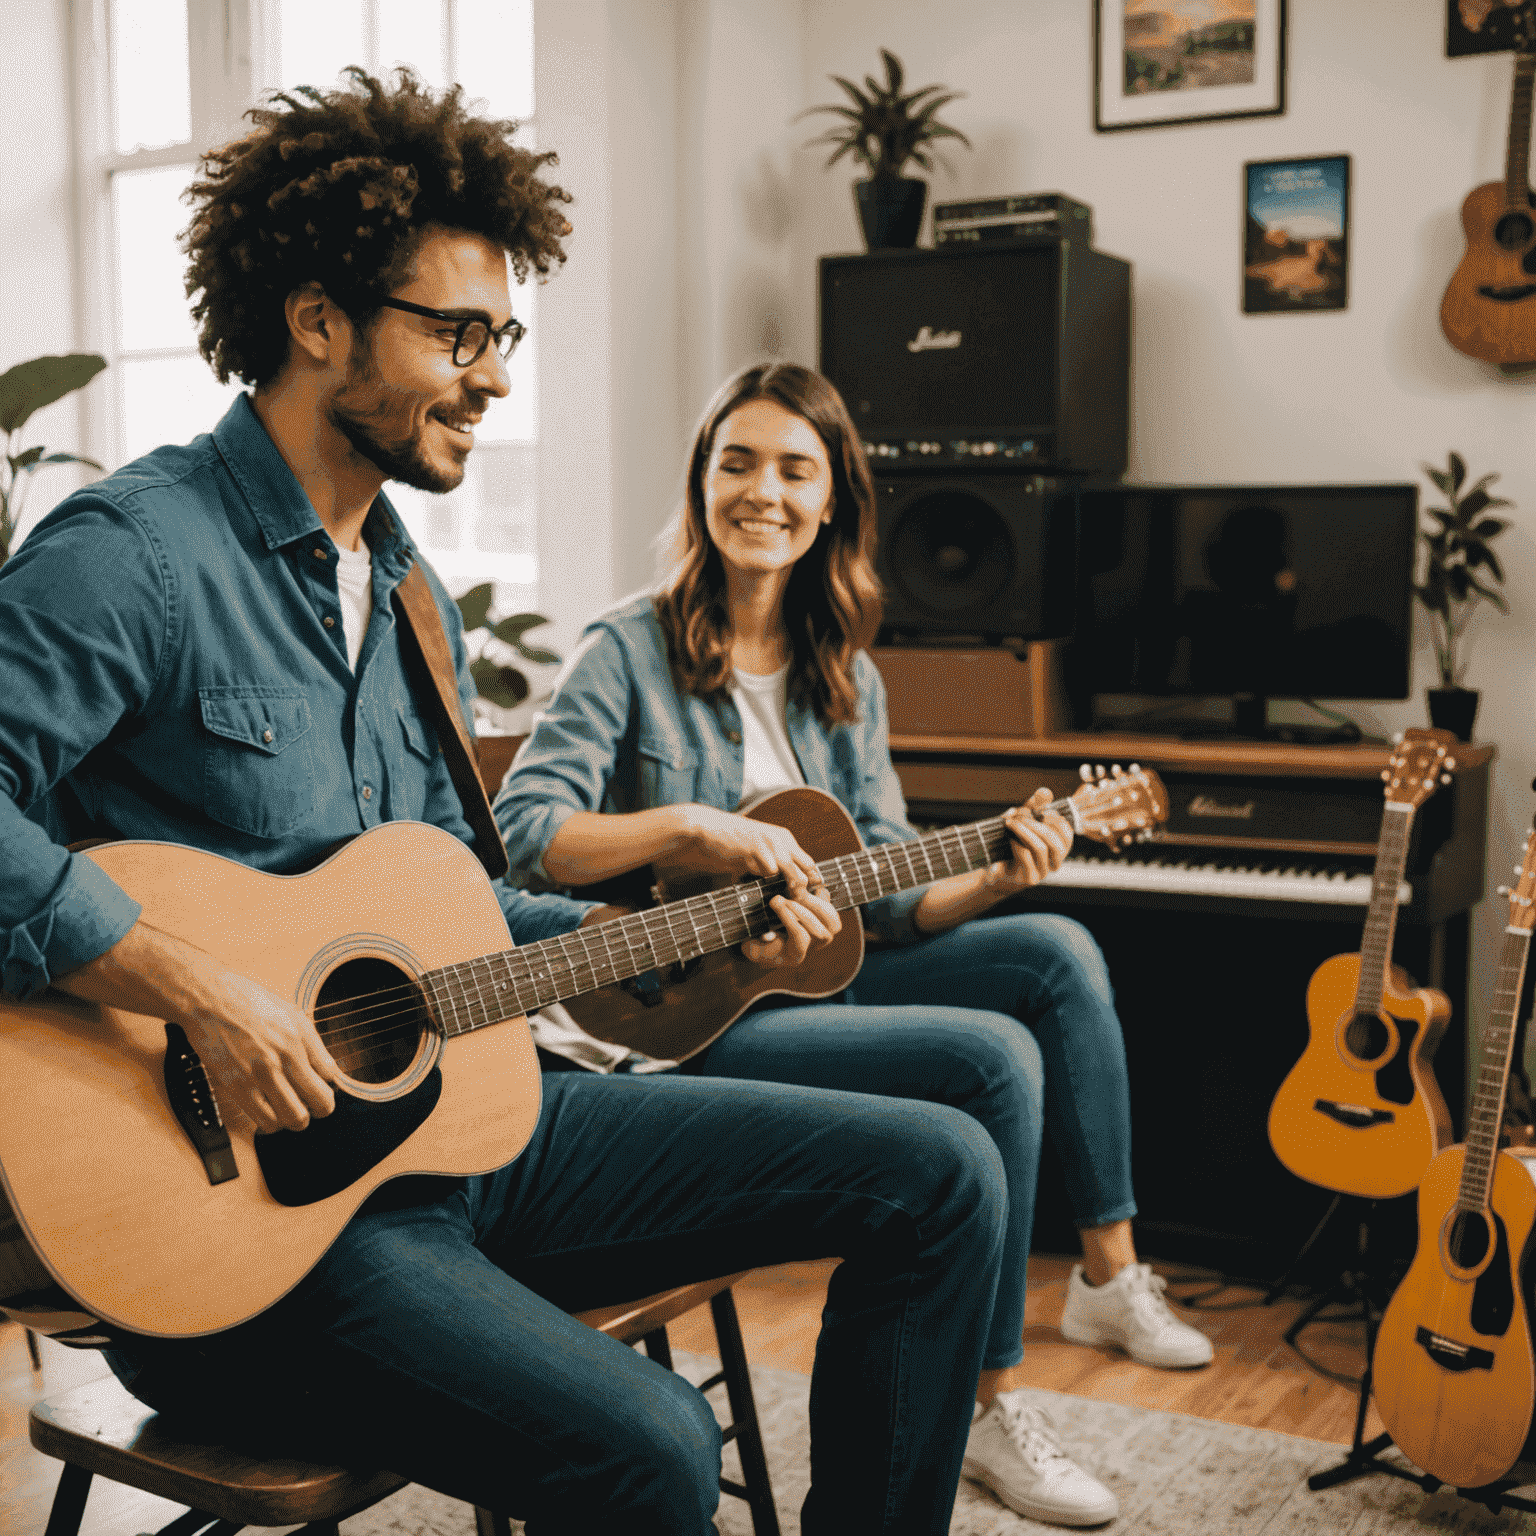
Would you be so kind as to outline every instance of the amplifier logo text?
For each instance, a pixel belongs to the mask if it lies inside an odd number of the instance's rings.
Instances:
[[[916,337],[907,343],[908,352],[916,353],[927,350],[954,349],[961,345],[962,335],[961,331],[946,331],[934,332],[931,327],[925,325],[920,328]]]
[[[1255,809],[1255,802],[1251,801],[1240,804],[1224,804],[1206,795],[1198,795],[1189,802],[1187,809],[1190,815],[1196,817],[1251,820]]]

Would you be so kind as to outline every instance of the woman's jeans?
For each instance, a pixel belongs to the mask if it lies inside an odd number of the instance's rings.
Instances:
[[[527,1520],[529,1533],[713,1536],[722,1443],[710,1406],[689,1383],[566,1314],[774,1262],[836,1256],[811,1382],[812,1481],[801,1529],[816,1536],[947,1533],[996,1286],[1006,1217],[1004,1176],[992,1141],[972,1118],[943,1106],[775,1084],[716,1082],[685,1076],[604,1077],[579,1071],[545,1075],[542,1116],[522,1157],[494,1174],[460,1180],[411,1178],[384,1186],[295,1290],[255,1320],[201,1341],[127,1337],[108,1359],[137,1396],[223,1436],[361,1468],[382,1467],[460,1499]]]
[[[1022,1359],[1022,1329],[1042,1130],[1048,1123],[1064,1168],[1070,1207],[1078,1227],[1098,1226],[1132,1217],[1129,1093],[1123,1040],[1104,961],[1091,935],[1076,921],[1047,913],[984,917],[913,945],[871,949],[844,1001],[756,1011],[741,1018],[705,1053],[700,1071],[711,1077],[766,1080],[927,1100],[962,1108],[987,1128],[1002,1157],[1008,1184],[1008,1225],[1002,1272],[983,1361],[985,1368],[1006,1367]]]

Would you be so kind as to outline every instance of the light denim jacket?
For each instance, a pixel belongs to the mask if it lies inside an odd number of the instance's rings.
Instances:
[[[665,641],[648,592],[622,602],[589,624],[495,798],[495,813],[513,868],[507,880],[547,879],[541,859],[560,826],[575,811],[631,812],[690,801],[733,811],[742,797],[743,757],[741,719],[730,698],[709,701],[679,694],[670,672]],[[825,729],[813,711],[791,700],[787,708],[787,731],[807,784],[830,793],[846,808],[868,846],[913,838],[898,778],[890,761],[883,681],[870,657],[861,651],[854,660],[860,719]],[[914,889],[870,903],[865,909],[865,926],[887,941],[912,942],[918,937],[910,916],[922,893]]]

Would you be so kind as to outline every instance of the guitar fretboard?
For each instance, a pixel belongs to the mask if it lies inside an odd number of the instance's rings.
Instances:
[[[1506,202],[1509,207],[1529,208],[1529,162],[1532,120],[1533,82],[1536,78],[1536,54],[1520,53],[1516,58],[1509,131],[1506,173]]]
[[[750,880],[510,950],[428,972],[420,978],[444,1033],[454,1036],[663,967],[686,962],[764,934],[779,925],[768,901],[786,890],[783,878]],[[1010,837],[1001,816],[831,858],[816,866],[831,903],[839,912],[952,875],[967,872],[1008,857]],[[1061,800],[1046,809],[1067,811],[1071,800]]]
[[[1522,986],[1531,936],[1528,928],[1509,928],[1505,934],[1493,1004],[1482,1035],[1465,1143],[1462,1174],[1457,1201],[1458,1207],[1473,1211],[1488,1208],[1491,1197],[1493,1174],[1515,1032],[1515,1016]]]
[[[1357,1013],[1376,1013],[1380,1008],[1384,991],[1386,973],[1392,951],[1398,908],[1398,893],[1406,866],[1410,833],[1414,817],[1414,807],[1388,801],[1385,807],[1373,876],[1369,907],[1362,940],[1360,969],[1355,1004]]]

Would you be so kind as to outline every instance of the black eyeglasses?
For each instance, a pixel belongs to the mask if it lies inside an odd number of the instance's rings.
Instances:
[[[526,327],[514,317],[498,330],[492,328],[487,317],[480,315],[465,317],[393,298],[385,298],[378,301],[381,305],[445,322],[455,326],[452,360],[456,367],[467,368],[473,365],[493,342],[499,356],[504,360],[510,357],[526,333]]]

